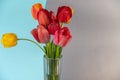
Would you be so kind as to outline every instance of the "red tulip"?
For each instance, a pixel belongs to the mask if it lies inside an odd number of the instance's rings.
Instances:
[[[39,25],[37,29],[33,29],[31,32],[34,37],[38,42],[42,43],[46,43],[50,40],[50,36],[49,33],[46,28],[43,27],[45,26]]]
[[[38,28],[37,30],[36,28],[32,30],[31,33],[35,39],[39,42],[40,42],[38,36]]]
[[[54,35],[54,41],[53,39],[54,44],[58,45],[58,46],[62,47],[66,46],[69,41],[70,41],[72,37],[68,28],[67,27],[63,27],[62,29],[56,31]]]
[[[55,32],[60,29],[60,26],[59,22],[55,21],[51,23],[48,25],[48,30],[50,34],[54,35]]]
[[[63,7],[59,7],[58,10],[57,15],[57,19],[62,23],[68,23],[72,20],[71,19],[73,12],[72,8],[68,6],[61,6]]]
[[[37,15],[40,10],[44,8],[43,7],[42,5],[43,4],[37,3],[33,5],[31,11],[32,15],[35,20],[37,20]]]
[[[37,16],[38,21],[40,25],[42,25],[47,26],[50,22],[50,18],[48,10],[44,9],[43,9],[41,10],[40,10]]]
[[[55,19],[56,21],[56,17],[54,12],[52,11],[49,12],[50,16],[50,17],[52,21],[51,21],[52,23]]]

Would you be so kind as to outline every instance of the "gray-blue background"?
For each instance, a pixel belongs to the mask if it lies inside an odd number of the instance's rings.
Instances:
[[[119,77],[120,71],[120,1],[118,0],[48,0],[47,3],[47,8],[52,10],[56,10],[59,5],[71,5],[74,9],[75,11],[71,24],[67,26],[69,26],[73,37],[72,41],[63,50],[63,80],[120,80],[120,75]],[[42,80],[43,78],[42,55],[39,49],[31,43],[22,41],[20,41],[18,45],[16,47],[9,49],[4,49],[0,44],[0,80]],[[37,23],[33,20],[29,11],[29,10],[31,6],[34,1],[27,0],[23,1],[7,0],[0,0],[0,34],[2,34],[6,32],[13,32],[17,33],[20,37],[24,37],[33,39],[31,35],[30,34],[31,29],[34,28]],[[11,5],[14,3],[15,6]],[[40,2],[40,0],[35,1]],[[13,12],[13,11],[17,11],[18,12]],[[8,13],[3,13],[3,12],[7,12]],[[20,10],[17,9],[19,8]],[[12,12],[10,11],[13,10]]]

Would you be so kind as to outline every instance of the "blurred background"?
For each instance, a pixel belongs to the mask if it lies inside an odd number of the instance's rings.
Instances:
[[[73,7],[74,11],[74,14],[71,23],[67,25],[70,29],[73,37],[70,43],[64,48],[62,53],[63,55],[63,80],[120,80],[120,75],[119,77],[120,71],[120,0],[47,0],[47,4],[45,0],[36,0],[32,1],[26,0],[25,1],[21,0],[14,1],[8,0],[0,0],[0,39],[2,35],[2,34],[8,32],[12,32],[16,33],[19,37],[23,37],[33,39],[32,34],[31,36],[30,32],[35,26],[36,28],[37,23],[32,17],[30,11],[31,5],[37,2],[41,2],[45,5],[46,4],[46,9],[57,11],[57,7],[59,6],[66,5]],[[35,46],[31,43],[23,41],[19,41],[18,45],[15,47],[8,49],[3,48],[0,44],[0,80],[43,80],[43,62],[42,64],[43,59],[43,55],[41,51]]]
[[[0,80],[43,80],[43,55],[41,51],[37,46],[32,43],[25,41],[19,41],[17,45],[17,46],[10,48],[7,49],[5,48],[0,44]],[[31,9],[32,5],[39,2],[43,4],[45,8],[46,2],[46,0],[0,0],[0,40],[2,36],[2,34],[9,32],[11,32],[16,33],[19,38],[28,38],[34,40],[34,39],[30,32],[31,32],[32,29],[36,27],[38,23],[32,17],[31,13]]]
[[[47,8],[52,10],[56,10],[56,8],[60,5],[69,5],[73,7],[74,11],[72,22],[68,25],[65,26],[69,26],[73,37],[70,43],[64,48],[63,53],[63,80],[120,80],[120,0],[48,0],[47,3]]]

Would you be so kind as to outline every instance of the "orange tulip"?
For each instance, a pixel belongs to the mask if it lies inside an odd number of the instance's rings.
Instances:
[[[38,3],[37,3],[33,5],[31,10],[33,18],[36,20],[37,20],[37,15],[40,10],[44,8],[43,7],[42,4]]]
[[[63,7],[59,7],[58,10],[57,15],[57,19],[60,21],[58,22],[64,23],[68,23],[72,20],[71,19],[73,12],[72,8],[68,6],[61,6]]]
[[[37,18],[40,25],[44,25],[46,27],[50,22],[50,18],[48,10],[44,9],[43,9],[39,11]]]

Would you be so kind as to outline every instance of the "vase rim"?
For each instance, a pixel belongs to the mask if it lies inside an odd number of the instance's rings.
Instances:
[[[47,55],[44,55],[44,58],[52,60],[58,60],[62,58],[63,56],[61,54],[60,58],[49,58],[45,56]]]

